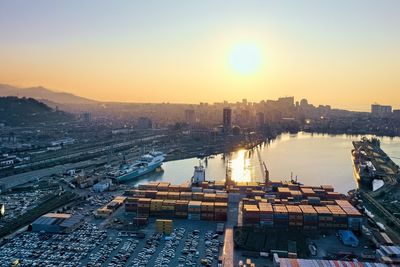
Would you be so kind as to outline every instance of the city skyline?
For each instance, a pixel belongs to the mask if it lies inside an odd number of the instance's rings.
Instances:
[[[298,99],[307,98],[311,103],[322,104],[353,110],[368,111],[372,103],[377,103],[397,106],[399,79],[396,71],[400,66],[400,54],[397,48],[400,43],[398,32],[400,21],[397,15],[400,5],[391,1],[363,1],[362,5],[355,1],[336,1],[332,3],[311,3],[307,1],[292,3],[257,1],[245,4],[233,0],[228,6],[220,1],[183,4],[175,1],[143,3],[124,2],[114,6],[104,1],[88,2],[85,6],[77,2],[62,2],[54,3],[47,1],[23,4],[15,1],[4,1],[0,13],[0,49],[1,63],[0,82],[25,87],[41,85],[96,100],[124,102],[179,103],[219,102],[224,100],[235,102],[245,98],[252,102],[288,95]],[[153,9],[152,5],[156,4],[161,8]]]
[[[103,0],[68,1],[38,0],[34,1],[0,0],[0,266],[50,266],[167,267],[202,266],[206,267],[263,266],[285,267],[292,266],[400,266],[400,82],[400,2],[391,0],[340,0],[330,1],[308,0],[229,0],[184,1],[180,0],[115,1]]]

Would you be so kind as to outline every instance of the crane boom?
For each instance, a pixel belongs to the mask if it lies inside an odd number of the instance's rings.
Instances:
[[[263,174],[263,178],[265,183],[269,182],[269,171],[267,167],[265,162],[262,160],[260,151],[258,147],[256,148],[258,149],[256,149],[259,162],[262,174]]]

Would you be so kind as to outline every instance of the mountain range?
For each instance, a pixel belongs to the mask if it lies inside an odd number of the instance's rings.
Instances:
[[[74,94],[62,92],[59,92],[52,90],[39,86],[37,87],[21,88],[10,85],[4,84],[0,84],[0,96],[16,96],[20,97],[33,98],[45,103],[51,106],[54,106],[58,104],[63,105],[84,105],[97,104],[97,101],[74,95]]]

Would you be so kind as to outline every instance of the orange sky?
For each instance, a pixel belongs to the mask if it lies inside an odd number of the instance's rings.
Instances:
[[[176,1],[160,2],[155,8],[149,4],[120,1],[119,6],[104,1],[93,2],[80,7],[78,3],[55,4],[50,1],[43,1],[36,5],[19,6],[12,1],[6,1],[0,12],[0,82],[24,87],[40,85],[103,101],[158,102],[182,102],[191,103],[224,101],[237,101],[246,97],[250,102],[290,95],[299,99],[305,97],[313,104],[325,104],[357,110],[367,110],[373,101],[400,107],[400,76],[397,72],[400,68],[399,4],[388,1],[365,1],[363,8],[352,1],[336,1],[330,4],[311,5],[301,0],[290,6],[280,2],[257,1],[253,3],[235,1],[228,7],[219,1],[206,1],[201,4],[188,3],[180,4]],[[234,46],[244,41],[256,45],[261,53],[261,66],[255,72],[245,75],[235,72],[228,60]]]

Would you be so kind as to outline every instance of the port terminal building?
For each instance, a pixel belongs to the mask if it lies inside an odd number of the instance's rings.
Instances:
[[[55,233],[69,233],[73,231],[79,227],[83,222],[83,216],[78,215],[74,215],[63,213],[49,213],[42,216],[35,220],[32,224],[32,231],[36,232]]]

